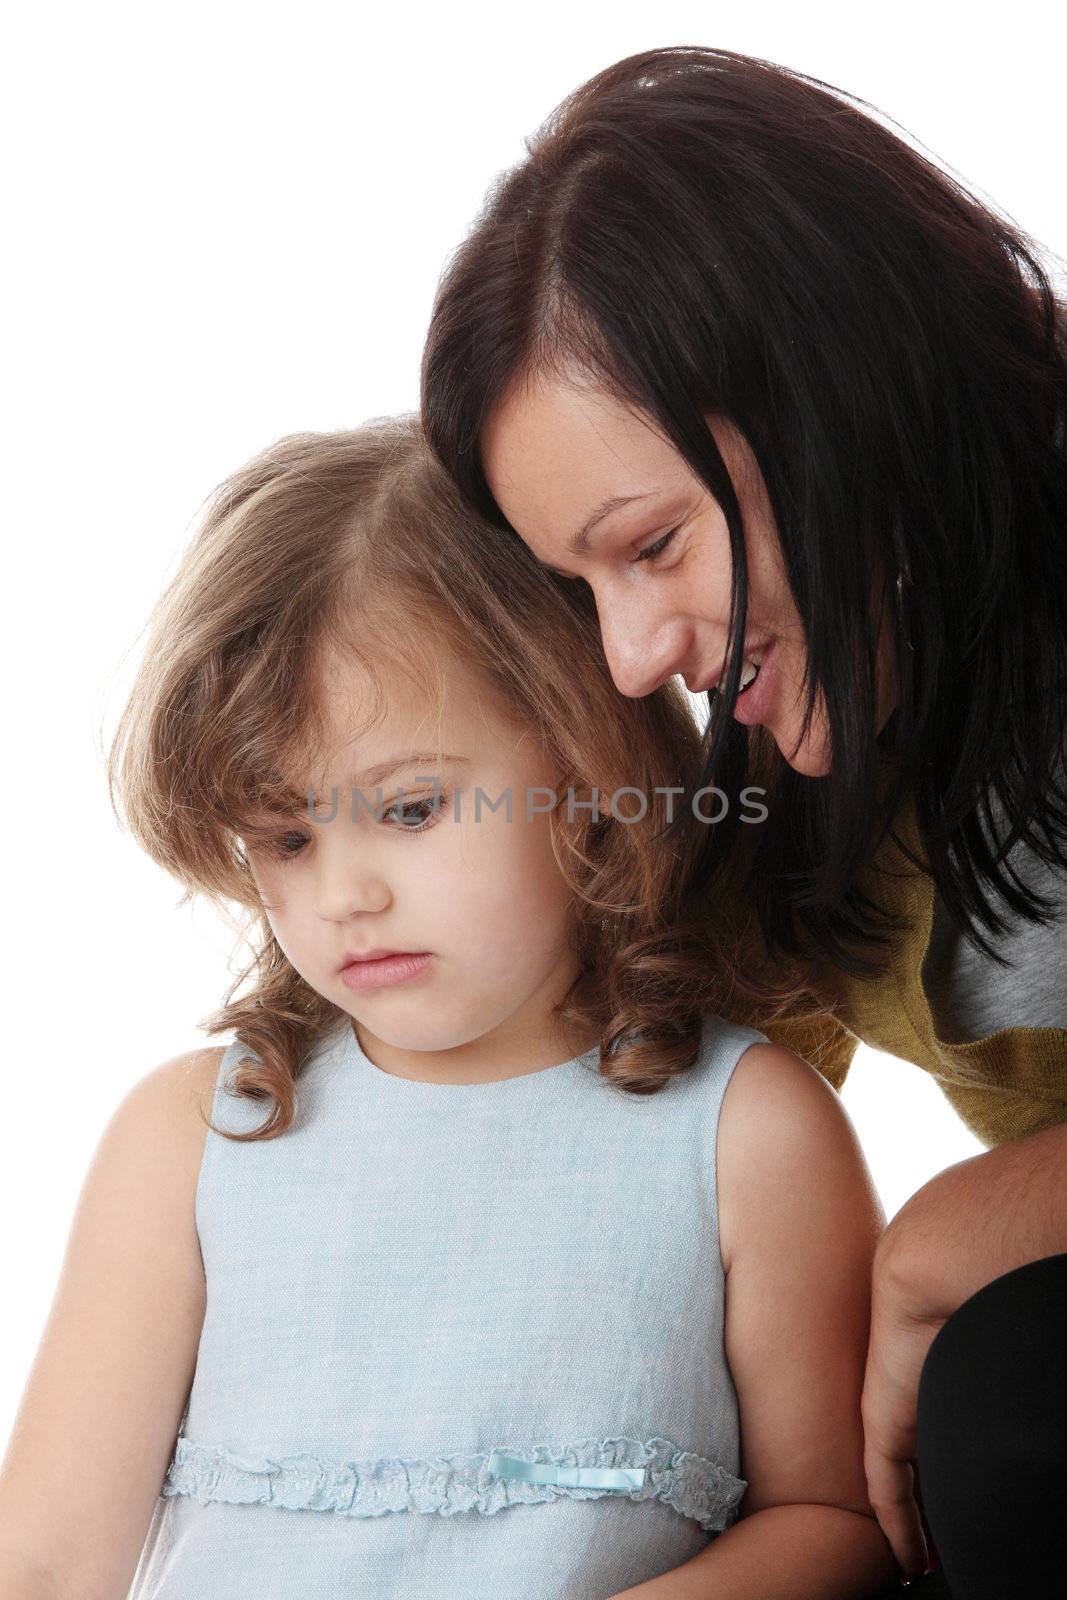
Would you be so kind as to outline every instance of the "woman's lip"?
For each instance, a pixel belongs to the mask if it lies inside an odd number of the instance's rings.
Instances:
[[[748,727],[764,723],[771,708],[770,703],[773,693],[776,658],[776,641],[763,651],[758,674],[754,682],[737,697],[733,712],[734,719]]]
[[[704,684],[689,691],[694,694],[705,693],[718,693],[723,679],[726,674],[721,668],[714,671]],[[750,659],[754,656],[759,655],[763,659],[772,647],[772,641],[762,642],[754,640],[746,643],[743,653],[742,661]]]
[[[341,970],[340,977],[345,986],[353,990],[382,987],[405,981],[415,977],[425,970],[431,959],[431,952],[417,953],[401,953],[372,959],[352,960]]]

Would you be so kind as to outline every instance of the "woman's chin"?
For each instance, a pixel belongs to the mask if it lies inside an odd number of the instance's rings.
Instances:
[[[769,729],[784,759],[800,775],[816,778],[828,776],[832,767],[832,763],[828,738],[813,731],[794,749],[796,730],[792,730],[789,739],[784,739],[773,729]]]

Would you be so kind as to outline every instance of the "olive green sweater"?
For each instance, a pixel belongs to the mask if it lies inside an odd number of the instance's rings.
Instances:
[[[874,901],[906,919],[906,930],[896,937],[882,971],[873,979],[857,978],[832,965],[820,968],[817,993],[828,1009],[822,1018],[763,1022],[751,1012],[728,1018],[749,1023],[812,1062],[838,1090],[843,1085],[853,1055],[860,1041],[929,1071],[966,1125],[987,1148],[1067,1120],[1067,1028],[1009,1027],[973,1041],[951,1043],[939,1038],[921,977],[929,943],[934,903],[934,885],[931,876],[916,871],[889,837],[866,871],[862,886]],[[897,821],[897,833],[920,859],[924,858],[914,809],[909,801]]]

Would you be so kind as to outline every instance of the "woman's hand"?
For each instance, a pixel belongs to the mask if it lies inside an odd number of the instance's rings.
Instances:
[[[874,1263],[871,1331],[862,1404],[868,1494],[881,1526],[907,1578],[919,1576],[926,1568],[926,1546],[915,1488],[916,1416],[919,1381],[926,1354],[939,1328],[965,1300],[999,1276],[1029,1262],[1067,1250],[1067,1123],[1000,1146],[946,1169],[916,1193],[892,1220],[879,1244]]]
[[[918,1303],[912,1304],[908,1283],[895,1278],[891,1255],[876,1256],[873,1283],[871,1333],[862,1403],[865,1443],[864,1461],[870,1502],[906,1579],[922,1576],[928,1566],[928,1550],[916,1492],[913,1464],[916,1457],[916,1400],[922,1366],[931,1343],[947,1315],[923,1313]]]

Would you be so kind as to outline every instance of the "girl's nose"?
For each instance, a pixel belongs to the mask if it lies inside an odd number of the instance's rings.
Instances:
[[[356,912],[377,912],[385,909],[391,901],[391,893],[383,875],[370,862],[339,859],[336,854],[331,861],[323,863],[316,888],[316,911],[325,920],[343,921]]]

